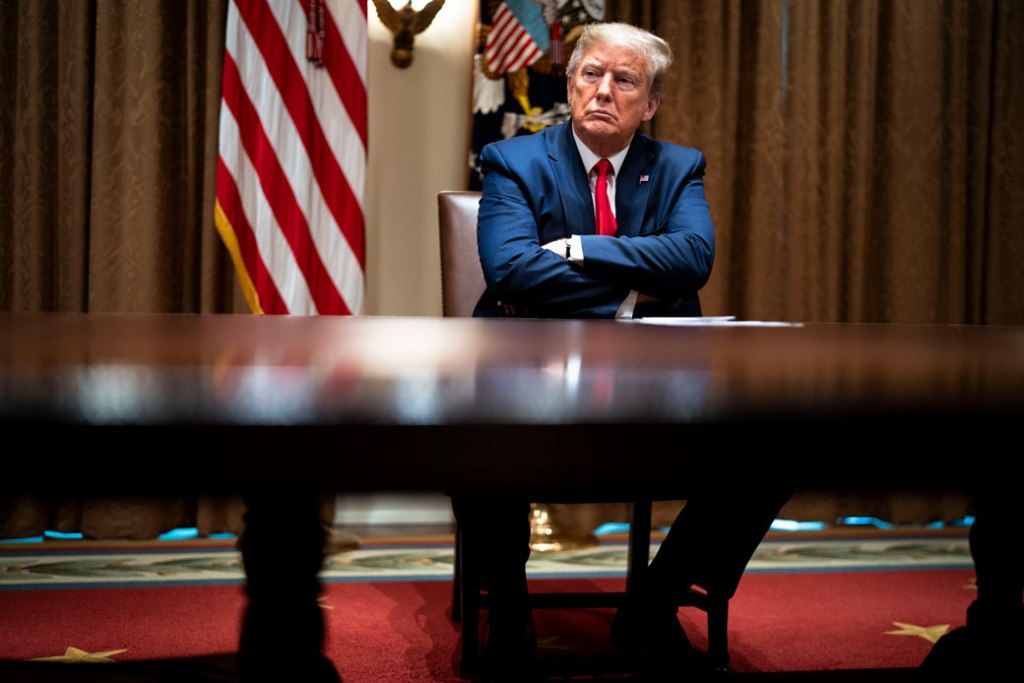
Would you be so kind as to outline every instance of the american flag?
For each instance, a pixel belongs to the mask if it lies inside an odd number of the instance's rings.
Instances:
[[[494,13],[491,28],[486,40],[484,55],[488,70],[495,74],[514,72],[527,67],[541,57],[548,46],[547,27],[544,21],[541,6],[526,0],[504,0]]]
[[[228,9],[216,189],[216,226],[234,261],[241,287],[253,312],[271,314],[362,314],[364,301],[364,193],[367,153],[367,29],[366,0],[232,0]],[[314,28],[321,50],[306,55],[311,19],[322,15]]]

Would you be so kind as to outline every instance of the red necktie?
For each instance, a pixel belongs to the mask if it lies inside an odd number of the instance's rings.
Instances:
[[[595,190],[595,223],[598,235],[615,235],[617,231],[617,223],[611,208],[607,190],[607,178],[612,169],[612,163],[606,159],[600,159],[596,165],[598,173]]]

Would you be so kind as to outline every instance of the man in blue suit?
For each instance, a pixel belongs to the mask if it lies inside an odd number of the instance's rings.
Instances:
[[[705,159],[699,151],[655,140],[636,131],[653,117],[660,103],[672,52],[667,43],[653,34],[625,24],[589,24],[582,33],[566,68],[571,122],[485,146],[480,157],[484,178],[478,222],[478,245],[487,287],[476,307],[475,316],[519,316],[535,318],[600,318],[701,315],[698,293],[710,276],[714,253],[714,235],[703,183]],[[785,491],[747,491],[691,496],[661,545],[641,586],[615,615],[611,635],[613,645],[674,675],[706,671],[706,660],[692,648],[676,614],[680,596],[695,584],[729,598],[735,591],[746,564],[791,492]],[[481,550],[483,577],[491,599],[484,667],[490,680],[524,680],[537,644],[528,599],[525,565],[529,555],[529,502],[453,496],[453,508],[465,537]]]
[[[606,318],[651,315],[700,316],[697,292],[709,280],[714,254],[714,235],[703,183],[705,158],[698,150],[661,142],[636,132],[642,122],[650,120],[658,108],[671,53],[665,42],[646,44],[645,35],[625,25],[597,24],[585,34],[594,45],[586,56],[580,52],[581,40],[568,65],[568,95],[573,121],[487,146],[481,152],[483,187],[478,234],[481,259],[488,287],[474,314],[481,316],[516,314],[538,317]],[[615,235],[595,235],[594,165],[605,157],[613,167],[607,183],[618,229]]]

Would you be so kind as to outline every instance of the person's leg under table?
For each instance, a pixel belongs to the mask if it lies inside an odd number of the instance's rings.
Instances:
[[[1023,669],[1016,654],[1024,640],[1024,555],[1020,549],[1017,494],[1008,477],[1004,485],[991,485],[975,498],[975,518],[970,530],[969,542],[976,575],[977,596],[967,610],[966,625],[952,630],[937,641],[919,667],[922,680],[1010,680],[1016,677],[1011,671]]]

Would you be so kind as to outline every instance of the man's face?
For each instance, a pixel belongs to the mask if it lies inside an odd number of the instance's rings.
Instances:
[[[586,145],[599,156],[610,156],[625,148],[642,122],[652,118],[660,101],[650,95],[646,60],[632,49],[606,44],[593,46],[584,54],[574,78],[569,81],[567,88],[568,102],[571,108],[574,129]]]

